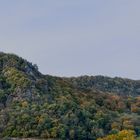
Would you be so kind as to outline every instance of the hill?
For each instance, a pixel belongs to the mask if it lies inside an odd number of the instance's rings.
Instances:
[[[68,79],[73,85],[75,87],[82,90],[93,90],[91,89],[95,90],[95,89],[105,92],[110,92],[114,93],[118,95],[125,96],[139,96],[140,94],[140,82],[138,79],[137,81],[135,80],[125,79],[117,77],[113,78],[101,76],[80,76],[82,77],[70,78]]]
[[[100,137],[103,137],[110,134],[116,134],[124,130],[134,130],[138,137],[140,133],[140,81],[136,81],[128,79],[118,78],[112,78],[100,76],[85,76],[68,78],[62,77],[56,77],[48,75],[44,75],[39,72],[37,66],[13,54],[0,53],[0,138],[11,137],[30,138],[34,137],[39,138],[47,138],[83,140],[95,140]]]

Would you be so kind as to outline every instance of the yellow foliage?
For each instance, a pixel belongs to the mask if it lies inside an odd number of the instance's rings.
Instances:
[[[20,71],[15,68],[9,67],[11,68],[7,68],[3,71],[4,73],[4,75],[7,79],[9,83],[16,87],[23,87],[23,88],[29,85],[30,85],[30,81],[27,76],[24,72]]]
[[[121,131],[117,134],[115,134],[109,135],[103,138],[99,138],[96,140],[135,140],[135,132],[131,130],[123,130]]]
[[[43,116],[37,116],[36,119],[38,123],[39,124],[44,122],[44,120]]]
[[[131,112],[136,113],[139,111],[139,107],[138,107],[134,104],[135,105],[131,105]]]
[[[27,101],[23,101],[22,104],[23,109],[24,108],[28,106],[28,102]]]
[[[116,122],[114,122],[111,124],[111,128],[114,129],[120,130],[120,124]]]

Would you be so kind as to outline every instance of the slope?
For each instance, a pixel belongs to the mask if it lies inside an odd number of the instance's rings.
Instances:
[[[108,134],[116,133],[122,130],[127,129],[134,130],[138,136],[140,133],[140,126],[139,122],[140,116],[140,107],[139,88],[140,86],[139,81],[127,80],[129,79],[113,78],[115,79],[100,76],[96,77],[87,77],[87,76],[76,78],[63,78],[46,75],[41,74],[38,70],[37,66],[32,64],[25,60],[13,54],[0,53],[0,138],[9,137],[25,137],[47,138],[70,139],[81,140],[85,139],[90,140],[95,140],[100,137],[104,136]]]

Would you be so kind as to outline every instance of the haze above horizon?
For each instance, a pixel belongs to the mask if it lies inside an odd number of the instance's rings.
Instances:
[[[140,67],[139,63],[140,59],[140,9],[139,10],[140,1],[122,0],[113,1],[111,0],[102,1],[96,0],[76,0],[67,1],[63,0],[50,0],[52,1],[44,0],[39,1],[37,0],[27,0],[21,1],[17,0],[9,1],[11,0],[0,1],[0,51],[16,54],[38,65],[39,69],[42,73],[60,76],[69,76],[92,75],[101,75],[115,77],[122,77],[134,79],[140,79]]]

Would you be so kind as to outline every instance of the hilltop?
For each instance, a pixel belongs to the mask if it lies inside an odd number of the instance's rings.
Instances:
[[[120,78],[113,78],[101,76],[86,76],[66,78],[64,77],[57,77],[48,75],[44,75],[38,71],[38,67],[24,59],[13,54],[6,54],[1,52],[0,55],[0,138],[9,137],[19,137],[24,138],[28,137],[45,138],[71,139],[78,140],[95,140],[100,137],[103,137],[109,134],[115,134],[123,130],[131,130],[135,131],[136,135],[140,136],[140,125],[139,121],[140,117],[140,81]]]

